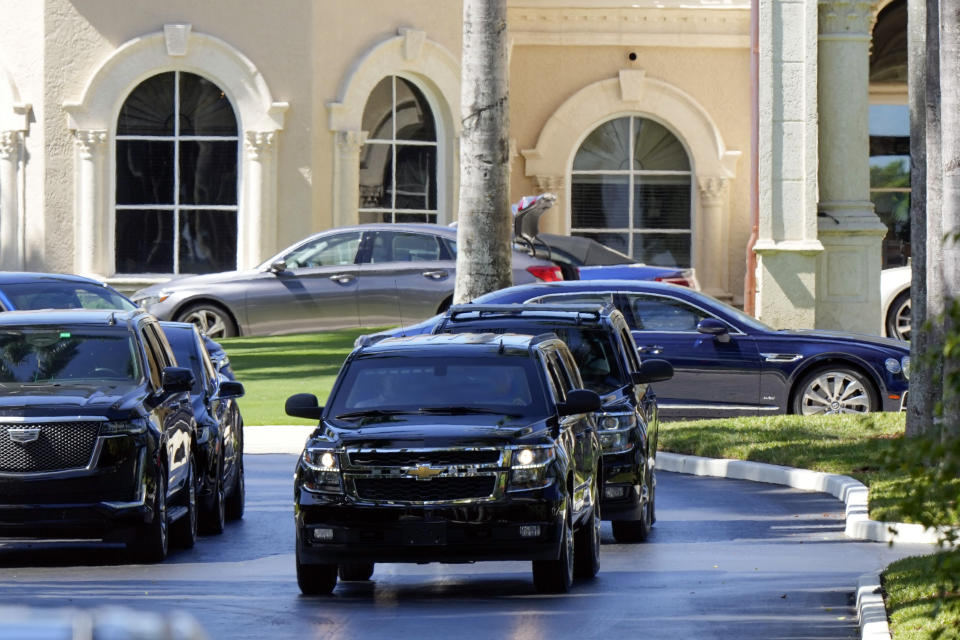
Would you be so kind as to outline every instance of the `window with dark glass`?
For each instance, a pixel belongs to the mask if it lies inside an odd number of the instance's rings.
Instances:
[[[125,100],[118,117],[116,143],[115,267],[118,273],[207,273],[235,269],[237,260],[239,135],[235,112],[227,97],[216,85],[196,74],[176,71],[158,74],[140,83]]]
[[[367,132],[367,139],[360,157],[359,218],[360,223],[379,222],[437,222],[437,137],[435,120],[429,103],[418,87],[407,79],[397,76],[392,76],[382,79],[371,93],[364,110],[362,121],[363,130]]]
[[[660,124],[640,117],[628,116],[606,122],[588,135],[575,155],[571,182],[572,234],[590,238],[648,264],[687,267],[691,265],[692,218],[691,213],[691,174],[688,156],[680,140]]]

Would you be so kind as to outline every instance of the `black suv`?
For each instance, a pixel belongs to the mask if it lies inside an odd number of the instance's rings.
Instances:
[[[603,519],[611,521],[614,537],[619,542],[638,542],[646,539],[655,518],[655,459],[657,446],[658,418],[656,398],[648,383],[669,379],[672,375],[672,365],[662,360],[646,359],[641,362],[628,325],[621,312],[611,305],[487,305],[467,304],[451,307],[433,329],[434,333],[484,332],[530,334],[553,332],[567,343],[579,368],[585,387],[598,393],[602,399],[602,411],[597,417],[603,454],[601,514]]]
[[[157,320],[141,310],[125,311],[62,310],[0,312],[0,534],[44,538],[65,535],[127,542],[138,559],[158,562],[168,554],[168,533],[183,546],[193,546],[197,531],[194,447],[195,425],[188,394],[194,375],[177,365]]]
[[[298,462],[295,478],[296,564],[299,587],[306,594],[327,594],[334,588],[339,573],[341,579],[369,579],[375,562],[465,562],[485,560],[532,560],[534,584],[542,592],[568,591],[574,576],[593,577],[599,569],[600,522],[598,509],[600,450],[593,414],[601,405],[596,393],[585,389],[568,346],[552,333],[538,337],[488,334],[428,335],[391,339],[355,349],[345,361],[324,408],[311,393],[289,397],[285,411],[292,416],[320,420]]]

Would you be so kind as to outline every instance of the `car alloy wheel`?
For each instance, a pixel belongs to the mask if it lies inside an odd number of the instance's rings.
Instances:
[[[186,513],[174,522],[172,534],[177,545],[183,548],[192,548],[196,542],[198,530],[198,513],[196,479],[196,464],[193,456],[191,455],[188,462],[188,476],[184,494]]]
[[[537,590],[542,593],[566,593],[571,587],[573,580],[575,545],[574,534],[572,526],[572,515],[570,503],[571,498],[569,495],[564,502],[564,514],[562,525],[559,556],[556,560],[541,560],[533,561],[532,565],[534,583]]]
[[[816,370],[805,376],[798,385],[799,390],[794,396],[794,413],[806,415],[852,413],[865,413],[879,410],[879,403],[876,399],[870,382],[860,372],[847,368],[826,368]]]
[[[233,337],[238,334],[236,326],[225,310],[218,306],[211,304],[198,304],[190,306],[177,315],[177,322],[189,322],[197,326],[202,333],[213,339]]]
[[[152,521],[144,526],[135,540],[130,544],[131,550],[136,560],[146,563],[153,563],[162,562],[168,554],[169,546],[169,529],[167,517],[166,498],[166,471],[163,466],[159,466],[156,471],[155,482],[155,492],[153,508]]]
[[[204,533],[216,534],[220,534],[224,531],[226,515],[226,502],[223,478],[223,473],[224,465],[222,447],[218,463],[215,473],[216,473],[215,486],[212,492],[210,503],[204,511],[203,516],[203,527]]]
[[[574,568],[576,577],[589,579],[595,577],[599,571],[600,565],[601,525],[601,517],[599,501],[600,497],[598,490],[598,481],[595,476],[592,493],[594,502],[590,517],[581,529],[577,531],[574,544],[575,552]]]
[[[236,471],[233,490],[226,500],[226,517],[231,520],[235,520],[243,518],[245,498],[245,480],[243,458],[242,453],[238,453],[236,464]]]
[[[910,290],[907,289],[896,296],[889,308],[887,314],[886,323],[887,335],[894,338],[909,341],[911,336],[911,305]]]

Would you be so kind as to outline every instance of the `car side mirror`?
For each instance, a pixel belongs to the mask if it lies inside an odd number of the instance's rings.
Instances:
[[[672,378],[674,374],[673,366],[667,361],[660,359],[646,359],[641,362],[640,369],[632,373],[632,380],[634,384],[646,384],[654,382],[668,380]]]
[[[321,419],[324,407],[319,405],[317,397],[315,395],[307,393],[300,393],[288,397],[285,403],[285,412],[290,416],[308,419],[313,419],[317,420]]]
[[[242,397],[245,393],[245,388],[241,382],[225,380],[220,383],[219,390],[219,396],[224,399]]]
[[[585,389],[576,389],[568,392],[566,402],[558,403],[558,413],[562,416],[593,412],[601,410],[602,402],[599,395],[593,391]]]
[[[697,324],[697,331],[704,334],[713,335],[719,342],[729,342],[730,338],[729,333],[729,327],[723,322],[715,318],[704,318]]]
[[[269,271],[275,273],[281,273],[287,271],[287,266],[285,260],[280,259],[270,264]]]
[[[170,394],[190,391],[193,385],[194,377],[193,371],[187,368],[170,366],[162,369],[161,379],[162,393],[169,395]]]

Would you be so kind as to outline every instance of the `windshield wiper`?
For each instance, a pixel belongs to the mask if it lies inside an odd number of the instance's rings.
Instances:
[[[456,415],[479,414],[484,414],[503,415],[513,417],[518,417],[523,415],[519,413],[510,413],[505,411],[474,407],[452,406],[442,406],[438,407],[425,407],[418,409],[418,413],[431,414],[445,414]]]
[[[336,415],[336,418],[341,419],[357,417],[378,417],[402,414],[416,413],[415,411],[396,409],[366,409],[364,410],[359,410]]]

